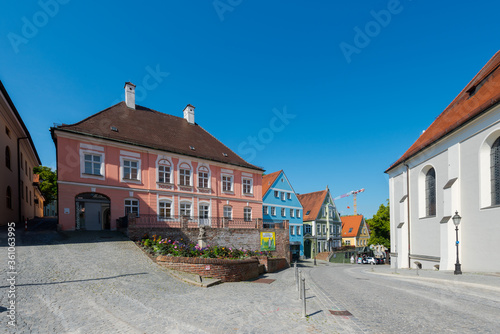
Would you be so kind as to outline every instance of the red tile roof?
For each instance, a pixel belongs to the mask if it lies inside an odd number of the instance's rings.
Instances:
[[[498,51],[450,104],[408,150],[392,165],[384,172],[387,172],[405,161],[448,134],[459,128],[496,104],[500,102],[500,51]]]
[[[265,195],[271,186],[282,172],[282,170],[269,174],[265,175],[264,174],[262,184],[263,190],[262,192],[263,196]]]
[[[197,124],[190,124],[183,118],[166,114],[147,108],[136,105],[136,109],[128,108],[123,101],[74,124],[57,126],[54,130],[76,133],[130,144],[215,161],[262,171],[263,169],[248,163],[209,133]]]
[[[342,226],[341,236],[344,237],[356,237],[357,235],[363,219],[363,215],[354,215],[352,216],[341,216]],[[351,227],[353,231],[349,232],[349,230]]]
[[[311,221],[316,219],[324,202],[326,196],[328,192],[328,190],[319,191],[305,194],[296,195],[303,206],[303,221]],[[309,214],[306,213],[309,212]]]

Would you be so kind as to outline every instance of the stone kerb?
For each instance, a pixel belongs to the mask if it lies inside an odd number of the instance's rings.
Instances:
[[[164,256],[162,255],[157,257],[157,263],[162,266],[171,269],[200,275],[202,277],[208,277],[221,279],[222,282],[236,282],[248,280],[259,276],[259,260],[255,258],[240,260],[214,259],[210,258],[194,258],[184,257]]]

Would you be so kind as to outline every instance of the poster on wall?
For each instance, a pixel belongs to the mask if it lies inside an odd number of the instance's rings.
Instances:
[[[260,232],[260,237],[261,251],[274,251],[276,250],[275,239],[275,232]]]

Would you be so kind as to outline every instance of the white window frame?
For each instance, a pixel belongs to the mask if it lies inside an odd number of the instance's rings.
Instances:
[[[168,219],[173,217],[174,215],[173,213],[174,209],[172,204],[173,204],[171,200],[161,199],[158,202],[158,213],[159,219]],[[169,206],[170,214],[169,216],[165,215],[162,215],[162,210],[166,210],[168,208],[162,208],[162,204],[168,204]]]
[[[269,213],[269,207],[266,205],[264,205],[263,208],[263,213],[264,215],[268,215]]]
[[[294,215],[295,211],[294,209],[290,209],[290,217],[293,218],[295,217],[295,213]]]
[[[321,230],[321,224],[317,224],[317,229],[316,230],[318,235],[322,235]]]
[[[188,187],[192,187],[193,185],[193,169],[191,165],[187,162],[179,162],[178,173],[178,185],[181,186]],[[183,171],[188,171],[189,173],[188,180],[187,178],[188,184],[185,184],[186,180],[186,175],[184,174],[183,176]]]
[[[281,192],[281,200],[284,201],[286,200],[286,193],[285,192]]]
[[[298,235],[301,235],[301,226],[296,226],[296,232],[297,230],[296,234]]]
[[[242,194],[245,195],[253,195],[253,179],[248,177],[242,177]],[[246,182],[249,182],[249,184],[246,184]],[[247,190],[249,191],[246,191]]]
[[[105,179],[105,157],[104,148],[102,148],[102,151],[95,150],[81,149],[80,150],[80,177],[83,178],[87,178],[103,180]],[[85,173],[85,155],[89,155],[100,156],[101,158],[100,175],[93,174],[89,174]]]
[[[134,210],[132,209],[136,208],[137,209],[136,216],[139,216],[140,214],[140,203],[139,199],[135,198],[126,198],[124,201],[124,211],[125,217],[129,212],[134,213]],[[130,208],[130,211],[127,212],[127,208]],[[127,201],[131,202],[127,205]]]
[[[291,193],[287,193],[287,199],[290,200],[291,200],[291,196],[292,194]]]
[[[206,219],[211,217],[211,207],[209,202],[199,202],[198,207],[198,217],[201,219]],[[203,208],[206,207],[206,208],[207,209],[202,211],[206,211],[207,214],[206,215],[208,217],[203,217],[201,216],[205,216],[201,214],[202,208]]]
[[[132,183],[141,183],[141,178],[142,174],[141,167],[141,160],[139,159],[127,156],[120,156],[120,178],[121,182]],[[137,164],[137,179],[129,179],[125,178],[125,161],[136,162]]]
[[[279,198],[279,191],[275,190],[274,193],[274,197]]]
[[[286,208],[281,208],[281,215],[282,217],[286,217]]]
[[[211,187],[211,177],[210,168],[207,166],[203,165],[199,165],[198,167],[197,174],[197,178],[198,182],[197,184],[198,188],[205,189],[210,189]],[[204,186],[200,186],[200,185],[201,180],[204,184],[206,180],[206,187]],[[201,173],[205,174],[207,175],[200,176]]]
[[[179,204],[179,216],[192,218],[193,216],[193,205],[191,201],[183,200],[181,200]],[[187,214],[185,213],[186,209],[185,205],[189,205],[189,214]]]
[[[248,206],[246,207],[244,207],[243,213],[244,217],[244,221],[252,221],[252,208]]]
[[[296,217],[299,218],[301,217],[301,213],[300,209],[296,209]]]
[[[157,163],[157,182],[159,183],[172,184],[173,172],[173,164],[167,159],[160,159]],[[168,168],[168,172],[164,171],[160,171],[160,167],[167,168]],[[164,181],[160,181],[160,173],[164,173],[163,174]],[[166,180],[166,175],[168,175],[168,183]]]
[[[313,234],[312,233],[312,225],[308,224],[303,225],[305,226],[305,233]]]
[[[228,205],[225,205],[223,208],[223,214],[224,218],[231,220],[233,219],[233,213],[232,206]]]
[[[233,193],[234,191],[234,176],[229,174],[221,174],[221,191],[225,193]],[[227,185],[229,181],[229,190],[227,189]]]
[[[333,228],[333,224],[329,224],[329,233],[332,234],[334,233]]]
[[[271,214],[272,216],[276,216],[276,207],[272,206],[271,209]]]
[[[295,235],[295,226],[291,225],[290,228],[290,235],[293,235],[291,236]]]

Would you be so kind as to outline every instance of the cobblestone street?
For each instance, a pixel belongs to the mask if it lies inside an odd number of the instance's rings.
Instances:
[[[118,233],[67,233],[68,238],[61,238],[54,233],[33,235],[29,232],[21,236],[22,244],[17,246],[17,333],[154,333],[158,332],[179,333],[252,333],[273,332],[277,333],[304,332],[333,332],[341,328],[332,316],[324,314],[310,298],[308,302],[308,319],[301,318],[301,310],[294,284],[293,269],[265,276],[277,280],[271,284],[245,283],[226,283],[206,289],[189,285],[173,278],[154,263],[130,241]],[[0,305],[5,306],[7,302],[7,285],[2,285]],[[7,319],[4,315],[1,319],[1,328],[7,328]],[[2,246],[2,257],[6,258],[6,248]],[[28,242],[39,244],[28,246],[24,244]]]
[[[497,322],[485,319],[499,310],[498,276],[466,275],[458,279],[444,273],[421,271],[418,277],[412,271],[402,271],[397,275],[392,274],[389,266],[347,265],[334,265],[319,261],[315,268],[309,261],[301,264],[307,283],[307,319],[301,318],[301,306],[295,286],[293,268],[265,276],[276,281],[268,285],[249,282],[226,283],[207,288],[196,287],[175,279],[153,262],[127,238],[116,232],[59,233],[53,232],[23,232],[17,237],[16,257],[18,272],[16,285],[17,325],[11,332],[24,333],[292,333],[396,333],[404,326],[406,332],[428,332],[435,328],[446,331],[446,323],[456,321],[453,312],[459,312],[453,304],[469,303],[468,314],[460,313],[459,327],[449,329],[461,332],[488,332],[493,332]],[[1,284],[0,306],[7,307],[7,284]],[[333,316],[329,310],[349,310],[353,316]],[[8,319],[3,311],[0,326],[6,329]],[[475,317],[474,309],[485,314],[483,319]],[[6,246],[2,248],[1,258],[7,259]],[[6,240],[4,232],[1,240],[3,247]],[[389,303],[396,303],[392,309]]]

